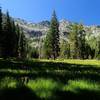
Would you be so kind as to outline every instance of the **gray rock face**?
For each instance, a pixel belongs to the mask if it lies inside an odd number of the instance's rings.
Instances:
[[[34,23],[28,22],[24,20],[17,18],[19,19],[15,19],[15,21],[18,25],[19,23],[19,25],[29,37],[35,37],[45,35],[49,29],[50,25],[50,22],[48,21],[43,21],[38,23]],[[63,19],[63,21],[62,19],[59,23],[59,27],[60,35],[65,36],[70,32],[70,27],[73,23],[69,21]],[[100,35],[100,26],[85,26],[84,24],[84,29],[85,29],[87,33],[91,33],[95,36],[96,36]]]
[[[26,34],[26,37],[30,38],[31,37],[35,38],[36,36],[36,38],[38,37],[42,38],[40,37],[44,37],[49,29],[50,25],[50,22],[48,21],[44,21],[37,23],[33,23],[27,22],[24,20],[22,20],[18,18],[19,19],[15,19],[16,24],[20,24],[18,25],[23,29]],[[67,35],[70,31],[70,26],[72,23],[68,21],[64,20],[62,20],[59,22],[59,26],[60,36],[62,38],[66,38]]]
[[[34,44],[36,46],[39,41],[42,41],[45,36],[46,36],[47,32],[48,31],[50,26],[50,22],[48,21],[43,21],[38,23],[34,23],[28,22],[24,20],[17,18],[19,19],[15,19],[16,24],[20,24],[18,25],[24,30],[26,37],[32,39],[30,40],[34,41],[34,43],[32,41],[32,45]],[[67,36],[71,30],[71,25],[74,23],[69,21],[62,19],[64,20],[59,21],[59,28],[60,36],[60,40],[65,39],[63,40],[67,40]],[[85,26],[84,24],[84,28],[87,34],[87,39],[91,37],[96,37],[100,36],[100,26],[92,26],[94,25],[90,26]],[[34,40],[35,38],[35,41]]]
[[[18,18],[19,19],[15,19],[15,23],[19,25],[24,31],[26,34],[26,36],[30,38],[31,37],[36,37],[40,36],[40,37],[46,34],[49,28],[50,24],[50,22],[48,21],[43,21],[39,23],[33,23],[27,22]]]

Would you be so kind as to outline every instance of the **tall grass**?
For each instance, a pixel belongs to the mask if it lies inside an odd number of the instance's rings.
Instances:
[[[9,88],[13,89],[12,88],[16,89],[22,86],[28,87],[28,89],[32,90],[32,92],[36,94],[37,97],[47,100],[52,100],[51,98],[54,97],[58,97],[57,99],[53,99],[56,100],[63,100],[62,97],[67,96],[65,97],[70,96],[70,97],[74,94],[80,95],[81,90],[86,90],[85,92],[88,94],[87,90],[88,91],[95,91],[99,94],[100,94],[100,68],[100,61],[96,60],[60,60],[62,59],[54,60],[47,60],[43,59],[37,60],[31,59],[33,60],[27,61],[18,62],[14,61],[1,61],[0,59],[0,92],[2,92],[2,89]],[[95,94],[91,93],[90,93],[90,98],[92,94],[93,95]],[[28,78],[28,82],[24,81]],[[100,97],[100,95],[95,95],[95,96]],[[62,98],[59,99],[59,96],[60,97]],[[83,97],[85,95],[84,93]],[[78,97],[81,98],[81,96]],[[29,94],[30,96],[30,91]],[[71,95],[70,93],[71,91]],[[100,100],[99,98],[98,100]]]
[[[67,85],[64,86],[63,89],[65,91],[80,92],[79,90],[85,90],[96,91],[100,91],[100,84],[98,83],[92,82],[88,80],[69,80]]]
[[[60,85],[57,85],[59,84],[51,79],[46,79],[40,78],[33,81],[32,79],[28,84],[28,87],[32,89],[37,95],[38,96],[42,98],[48,98],[52,96],[54,91],[55,91],[60,88]]]
[[[14,78],[9,77],[5,77],[1,79],[0,82],[0,89],[7,88],[16,88],[17,82]]]

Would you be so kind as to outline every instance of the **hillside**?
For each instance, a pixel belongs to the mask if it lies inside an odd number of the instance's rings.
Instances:
[[[34,23],[28,22],[22,19],[18,18],[15,19],[16,24],[20,24],[18,25],[23,29],[26,34],[26,37],[30,39],[31,40],[31,44],[30,45],[37,47],[39,42],[43,40],[48,30],[49,30],[50,22],[46,20],[47,21],[43,21],[38,23]],[[63,40],[61,39],[67,40],[67,36],[71,30],[71,25],[75,23],[70,21],[63,19],[59,21],[59,26],[60,36],[60,40]],[[85,26],[84,24],[84,28],[86,32],[87,38],[88,39],[90,39],[92,37],[98,37],[100,34],[100,26],[93,25],[89,26]]]

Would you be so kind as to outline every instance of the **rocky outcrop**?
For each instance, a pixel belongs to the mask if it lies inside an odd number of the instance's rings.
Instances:
[[[34,40],[34,44],[32,41],[32,45],[33,43],[34,45],[38,43],[37,42],[44,40],[43,39],[46,35],[48,31],[50,26],[50,22],[48,21],[43,21],[38,23],[34,23],[28,22],[24,20],[17,18],[19,19],[15,19],[16,24],[20,24],[18,25],[24,30],[26,37],[32,40],[33,42]],[[71,30],[71,25],[75,23],[68,21],[64,19],[60,21],[59,22],[59,28],[60,36],[60,40],[65,39],[63,40],[67,40],[67,37]],[[87,38],[90,37],[88,38],[95,36],[93,37],[97,37],[100,36],[100,26],[94,26],[96,25],[89,26],[85,26],[84,24],[84,28],[87,34]]]

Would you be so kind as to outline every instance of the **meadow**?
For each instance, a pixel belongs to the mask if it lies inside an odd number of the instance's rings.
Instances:
[[[0,100],[8,100],[8,99],[12,100],[16,99],[20,99],[25,100],[23,99],[32,100],[69,100],[73,99],[80,100],[100,100],[100,61],[98,60],[63,60],[59,59],[54,61],[55,60],[44,60],[46,59],[40,60],[35,59],[23,61],[18,61],[13,59],[7,60],[0,59]]]

